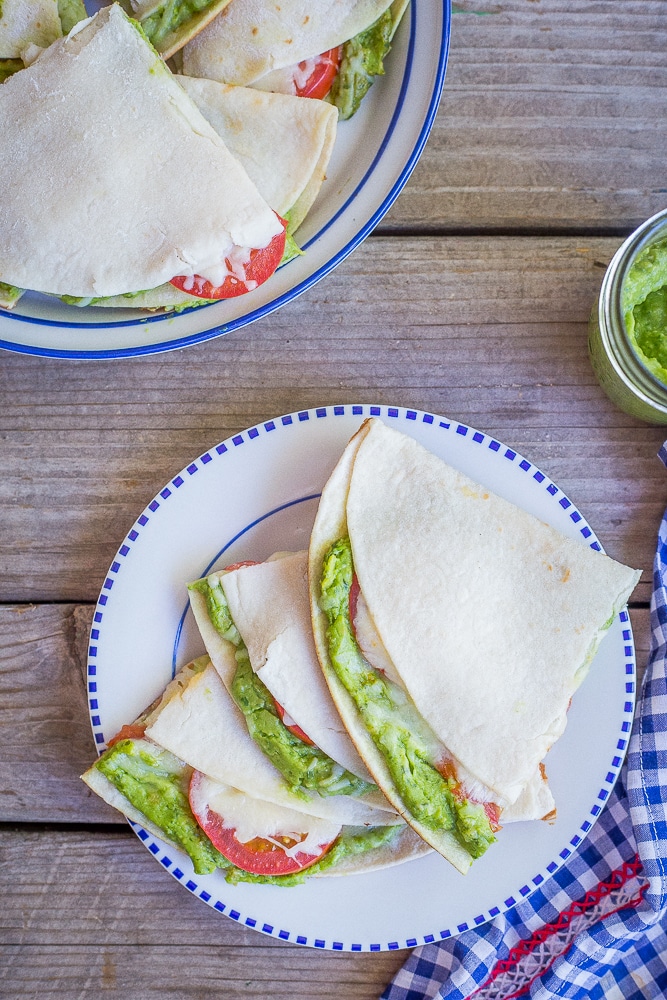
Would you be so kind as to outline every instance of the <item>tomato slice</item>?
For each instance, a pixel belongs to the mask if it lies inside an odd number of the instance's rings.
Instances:
[[[245,844],[237,839],[235,830],[225,826],[223,818],[208,807],[197,793],[200,785],[207,778],[200,772],[194,770],[190,782],[189,798],[192,811],[200,826],[220,853],[236,866],[250,873],[261,875],[285,875],[295,873],[311,866],[325,854],[332,842],[320,846],[317,854],[298,853],[289,856],[276,842],[282,842],[286,848],[291,848],[305,838],[305,834],[298,836],[278,836],[268,839],[257,837]]]
[[[199,275],[189,276],[176,276],[169,281],[175,287],[193,296],[208,299],[225,299],[247,293],[262,284],[275,272],[284,254],[287,226],[287,222],[278,216],[283,227],[267,246],[260,249],[236,248],[231,257],[225,258],[225,266],[228,272],[221,284],[215,286],[208,280]]]
[[[224,572],[231,572],[243,567],[259,565],[258,561],[248,560],[240,561],[229,565],[224,568]]]
[[[108,749],[120,741],[128,739],[140,739],[144,738],[146,726],[143,724],[133,723],[124,725],[118,733],[108,741],[107,745]]]
[[[497,833],[501,828],[500,819],[501,811],[497,804],[490,802],[485,802],[484,807],[492,832]]]
[[[292,71],[294,90],[295,96],[323,99],[328,93],[338,72],[342,56],[342,45],[310,59],[304,60],[295,65]]]
[[[279,716],[286,728],[306,744],[310,746],[314,746],[316,745],[295,722],[285,722],[285,710],[274,698],[273,701]]]

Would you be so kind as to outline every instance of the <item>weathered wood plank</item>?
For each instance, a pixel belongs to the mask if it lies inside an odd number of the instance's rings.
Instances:
[[[280,1000],[369,1000],[376,998],[405,959],[406,952],[355,954],[314,951],[248,930],[194,898],[159,868],[130,832],[89,834],[47,831],[36,833],[0,831],[0,892],[4,901],[0,918],[0,997],[9,1000],[52,997],[62,1000],[95,1000],[101,995],[110,999],[161,1000],[166,996],[195,1000],[215,995],[230,1000],[252,997]]]
[[[4,526],[0,536],[0,601],[94,601],[116,548],[143,507],[179,469],[222,438],[277,414],[311,406],[363,400],[417,407],[446,415],[494,434],[543,468],[583,510],[612,556],[649,570],[658,523],[667,498],[663,468],[655,457],[665,431],[626,417],[609,402],[595,381],[587,356],[587,318],[607,261],[620,241],[605,239],[374,238],[366,242],[328,278],[274,315],[246,329],[181,352],[116,362],[55,362],[41,358],[0,353],[0,450],[3,462],[0,495]],[[636,596],[646,599],[646,585]]]
[[[453,16],[450,55],[443,98],[431,137],[414,174],[383,225],[383,231],[404,227],[465,231],[626,232],[666,205],[664,161],[667,25],[661,0],[541,2],[537,0],[463,0],[460,6],[486,14],[462,13]]]
[[[87,637],[93,608],[73,605],[17,607],[0,607],[0,823],[124,823],[121,817],[89,791],[78,776],[95,760],[95,751],[89,725],[84,680]],[[636,608],[631,611],[640,670],[645,665],[649,641],[648,609]]]

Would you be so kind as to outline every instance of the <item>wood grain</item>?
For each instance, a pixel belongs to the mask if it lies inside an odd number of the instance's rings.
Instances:
[[[604,270],[619,240],[556,238],[391,238],[370,239],[327,279],[271,317],[241,331],[182,352],[116,362],[67,362],[5,354],[0,359],[0,420],[3,467],[0,490],[3,525],[0,534],[0,601],[94,601],[115,551],[143,507],[190,460],[230,434],[275,415],[311,406],[363,400],[412,406],[443,414],[495,435],[541,467],[582,509],[612,556],[644,569],[648,581],[658,523],[667,499],[664,470],[655,457],[665,431],[639,423],[613,407],[596,383],[587,356],[587,318]],[[636,598],[648,599],[647,581]]]
[[[104,824],[124,822],[119,815],[89,791],[78,776],[95,760],[96,754],[89,724],[85,685],[85,669],[88,634],[92,613],[91,607],[64,604],[0,608],[0,823]],[[644,607],[631,610],[637,653],[638,668],[642,671],[646,661],[649,639],[648,611]]]
[[[370,1000],[378,995],[406,958],[406,951],[362,954],[321,952],[280,941],[244,927],[210,909],[156,867],[156,863],[127,828],[117,833],[88,834],[45,830],[41,832],[0,831],[0,884],[4,903],[0,915],[0,997],[8,999],[105,997],[109,1000],[163,1000],[167,995],[183,1000],[199,1000],[213,996],[234,1000],[251,997],[280,1000]]]
[[[461,0],[466,12],[453,15],[450,54],[444,91],[435,125],[414,175],[383,224],[383,231],[405,228],[447,232],[543,232],[628,233],[642,221],[667,205],[664,165],[667,22],[661,0],[597,0],[578,4],[565,0]]]

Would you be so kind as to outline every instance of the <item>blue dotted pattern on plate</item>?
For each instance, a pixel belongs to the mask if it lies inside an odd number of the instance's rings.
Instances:
[[[582,515],[568,498],[545,474],[515,451],[489,436],[466,425],[418,410],[363,404],[346,404],[299,411],[271,420],[233,436],[202,455],[172,480],[151,502],[138,519],[121,546],[104,582],[94,615],[88,654],[87,675],[91,723],[96,744],[101,752],[106,743],[98,713],[97,687],[97,645],[105,609],[113,589],[114,583],[143,528],[169,498],[203,468],[230,451],[276,430],[278,425],[287,427],[308,421],[340,416],[377,417],[388,420],[420,422],[469,439],[475,444],[488,449],[513,464],[543,487],[546,492],[569,516],[591,548],[602,552],[602,547]],[[170,855],[176,850],[171,848],[169,854],[163,853],[158,858],[161,864],[191,892],[216,910],[247,926],[286,941],[323,949],[378,952],[408,948],[446,938],[482,924],[499,914],[500,908],[494,907],[457,926],[401,942],[351,943],[347,948],[343,942],[306,937],[244,915],[215,898],[184,873]],[[582,840],[603,808],[617,778],[626,751],[633,719],[636,672],[634,643],[628,613],[624,610],[619,615],[625,647],[626,697],[620,735],[608,771],[587,819],[557,857],[518,890],[517,896],[511,896],[503,901],[503,908],[510,908],[538,887],[560,867]],[[132,827],[151,853],[157,856],[163,850],[141,826],[131,822]],[[229,545],[258,522],[289,505],[277,508],[249,524],[230,541]],[[295,504],[314,497],[310,496],[294,500]],[[182,864],[186,857],[175,851]]]

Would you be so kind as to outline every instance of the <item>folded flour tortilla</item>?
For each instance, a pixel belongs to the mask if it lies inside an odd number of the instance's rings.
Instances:
[[[178,75],[177,80],[221,138],[231,153],[240,163],[266,202],[284,218],[289,212],[290,232],[294,232],[308,213],[323,183],[335,141],[338,117],[336,109],[322,101],[301,99],[290,95],[265,93],[249,88],[224,85],[212,80]]]
[[[0,282],[37,291],[85,297],[125,294],[156,287],[176,276],[216,272],[233,247],[265,247],[280,230],[280,222],[222,141],[117,4],[105,8],[44,51],[33,64],[13,75],[0,88],[0,132],[3,138],[3,197],[0,201]]]
[[[204,77],[242,86],[254,85],[272,71],[295,64],[339,46],[373,24],[391,4],[391,0],[329,0],[316,4],[304,4],[303,0],[284,0],[279,4],[262,0],[235,0],[183,49],[183,70],[186,75]]]
[[[183,668],[167,688],[162,698],[138,720],[145,733],[120,738],[131,739],[137,754],[156,759],[160,770],[170,773],[186,787],[193,769],[206,776],[209,788],[246,797],[250,816],[256,817],[277,808],[295,814],[303,816],[306,827],[310,817],[324,819],[343,830],[352,828],[359,833],[371,827],[396,827],[389,841],[358,854],[346,856],[321,873],[328,875],[354,874],[399,863],[424,854],[424,844],[396,815],[340,800],[332,800],[319,811],[311,809],[307,801],[292,795],[247,734],[242,718],[227,694],[217,673],[206,656]],[[165,829],[152,822],[99,768],[106,755],[114,752],[110,748],[82,777],[89,787],[115,808],[159,837],[181,846]],[[200,847],[192,853],[201,860],[202,852]],[[210,860],[204,851],[204,863]]]
[[[480,788],[511,816],[513,807],[527,816],[544,806],[535,800],[540,762],[565,727],[569,701],[584,676],[607,626],[626,602],[640,574],[565,536],[459,473],[411,439],[372,419],[364,424],[348,446],[324,489],[311,539],[309,566],[313,623],[318,654],[336,705],[363,759],[388,798],[424,838],[463,871],[471,862],[452,835],[428,828],[412,818],[379,750],[363,725],[357,707],[332,666],[320,588],[324,561],[333,543],[347,538],[367,617],[386,670],[469,787]]]
[[[207,579],[208,584],[222,586],[233,621],[247,649],[252,669],[291,721],[322,751],[343,768],[367,782],[372,779],[341,721],[319,667],[311,630],[307,569],[307,551],[294,553],[283,553],[265,562],[212,574]],[[219,633],[210,617],[206,599],[202,592],[191,586],[190,597],[192,609],[208,653],[226,688],[232,693],[237,665],[232,644]],[[395,812],[380,791],[374,787],[355,800],[383,811]]]

